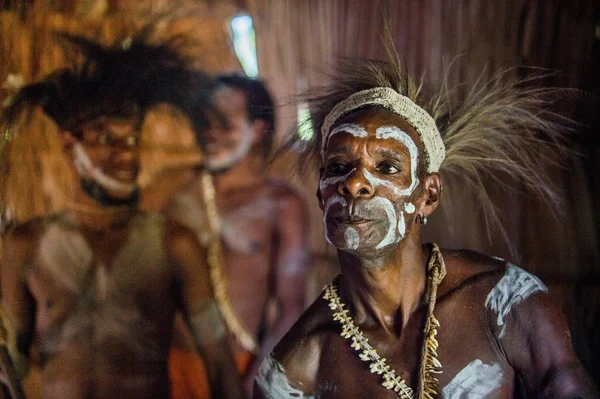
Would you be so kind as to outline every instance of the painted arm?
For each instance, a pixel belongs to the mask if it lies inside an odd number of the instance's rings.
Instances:
[[[507,315],[505,329],[499,340],[507,355],[509,361],[515,369],[518,381],[528,397],[537,398],[598,398],[598,394],[591,379],[575,354],[571,342],[571,336],[564,316],[559,308],[552,301],[549,294],[542,292],[537,292],[514,307],[512,311]]]
[[[215,398],[243,398],[241,382],[236,369],[228,339],[227,329],[215,301],[212,291],[205,254],[192,231],[174,223],[167,231],[168,248],[173,259],[178,267],[179,275],[180,299],[182,311],[185,320],[193,336],[196,347],[204,362],[206,371],[210,382],[211,396]]]
[[[277,203],[278,212],[277,217],[277,250],[273,267],[274,275],[274,286],[278,312],[277,318],[261,343],[260,353],[253,362],[246,377],[245,388],[247,392],[251,392],[254,378],[262,362],[269,354],[302,313],[305,303],[307,261],[308,231],[308,217],[304,202],[298,194],[290,190],[281,196]]]

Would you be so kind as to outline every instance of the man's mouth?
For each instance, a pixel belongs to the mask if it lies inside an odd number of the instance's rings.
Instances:
[[[353,225],[357,225],[366,224],[372,222],[372,220],[371,219],[367,219],[357,216],[349,215],[351,216],[347,216],[335,217],[334,219],[337,223],[342,224]]]

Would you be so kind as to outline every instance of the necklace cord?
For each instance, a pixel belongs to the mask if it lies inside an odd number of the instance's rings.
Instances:
[[[230,302],[223,274],[222,266],[224,262],[223,252],[220,237],[220,225],[216,203],[216,195],[211,173],[205,172],[201,176],[202,188],[211,237],[208,246],[207,260],[209,268],[209,273],[215,297],[217,304],[229,331],[233,336],[238,344],[243,347],[246,351],[256,354],[259,348],[255,338],[246,330],[233,309]]]

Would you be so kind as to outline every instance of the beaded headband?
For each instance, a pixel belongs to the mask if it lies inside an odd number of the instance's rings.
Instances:
[[[417,105],[407,97],[400,94],[390,88],[377,87],[355,93],[337,104],[326,117],[321,128],[322,136],[322,153],[324,153],[328,142],[330,129],[338,119],[349,112],[367,105],[378,105],[402,117],[417,131],[424,145],[427,173],[438,172],[441,164],[445,157],[445,147],[434,120],[426,111]]]

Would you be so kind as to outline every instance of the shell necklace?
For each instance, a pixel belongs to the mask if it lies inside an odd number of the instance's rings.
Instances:
[[[342,328],[341,337],[351,341],[350,347],[355,350],[362,361],[370,362],[370,372],[381,375],[381,385],[387,389],[395,391],[399,398],[408,399],[414,399],[414,391],[406,383],[404,379],[400,377],[396,373],[368,342],[350,315],[348,310],[338,294],[338,288],[335,283],[331,281],[326,288],[323,298],[329,302],[329,306],[333,313],[333,320],[338,321]],[[418,399],[433,399],[437,392],[438,378],[434,375],[441,373],[441,364],[437,357],[437,350],[439,345],[435,337],[440,325],[433,313],[435,306],[438,286],[446,274],[445,264],[439,248],[436,244],[432,244],[431,255],[428,264],[428,290],[429,294],[428,311],[424,331],[425,335],[421,355],[418,385]]]

